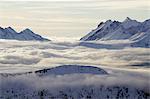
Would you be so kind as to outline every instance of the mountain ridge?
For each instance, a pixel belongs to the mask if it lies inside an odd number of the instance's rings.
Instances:
[[[51,41],[49,39],[45,38],[40,35],[35,33],[31,30],[28,28],[25,29],[20,32],[17,32],[11,27],[4,28],[0,27],[0,39],[4,39],[15,40],[28,41],[28,40],[31,41],[31,40],[36,41]]]
[[[122,22],[109,20],[108,20],[105,22],[101,22],[96,29],[93,30],[79,40],[82,41],[100,41],[117,40],[128,40],[133,41],[135,38],[132,37],[137,37],[137,35],[143,33],[146,35],[138,35],[141,36],[148,36],[145,38],[149,39],[150,39],[150,34],[149,36],[150,32],[149,33],[150,25],[150,19],[148,19],[143,22],[139,22],[135,20],[133,20],[128,17]],[[143,43],[143,45],[139,45],[139,46],[143,46],[148,45],[145,47],[150,47],[150,40],[145,40],[147,42],[143,42],[144,41],[145,37],[138,37],[139,39],[136,38],[137,43],[142,41]],[[136,46],[138,45],[134,43]],[[138,43],[138,44],[142,44],[142,43]],[[131,44],[131,45],[135,46],[132,44]]]

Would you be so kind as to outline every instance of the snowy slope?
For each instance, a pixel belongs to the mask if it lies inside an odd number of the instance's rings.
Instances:
[[[46,41],[49,39],[44,38],[37,34],[36,34],[29,29],[26,29],[22,31],[19,33],[18,33],[13,29],[11,27],[5,28],[4,29],[0,27],[0,39],[9,39],[20,40],[24,40],[22,41],[27,40],[35,40],[42,41]]]
[[[139,22],[135,20],[133,20],[127,17],[123,22],[113,21],[109,20],[102,24],[100,28],[99,27],[94,30],[79,40],[84,41],[101,41],[118,40],[130,40],[131,42],[135,41],[136,38],[136,42],[143,42],[141,43],[134,43],[130,45],[136,44],[135,45],[135,46],[140,47],[148,47],[150,46],[149,42],[150,34],[149,36],[150,32],[149,33],[150,25],[150,19],[143,22]],[[137,35],[138,37],[140,39],[137,39]],[[109,25],[108,23],[109,21]],[[143,34],[145,35],[142,35]],[[144,40],[145,39],[147,40]]]
[[[130,46],[137,47],[146,47],[150,48],[150,29],[145,32],[138,33],[134,35],[130,38],[129,39],[133,41],[136,41]]]
[[[42,74],[42,76],[45,75],[53,75],[51,74],[56,75],[73,74],[107,74],[107,72],[102,69],[98,68],[99,67],[87,66],[73,65],[62,65],[64,66],[60,66],[48,69],[41,70],[34,72],[37,74],[41,76]]]
[[[116,31],[112,31],[101,39],[102,40],[118,40],[127,39],[133,35],[138,32],[139,29],[136,27],[141,24],[135,20],[132,20],[129,18],[126,19],[117,27],[118,28],[114,30]]]
[[[0,38],[3,39],[7,38],[8,39],[13,39],[17,33],[15,30],[10,27],[8,27],[4,29],[0,27]]]
[[[94,30],[92,31],[84,37],[79,40],[87,41],[94,40],[98,40],[102,38],[109,33],[114,31],[120,24],[121,23],[117,21],[113,21],[110,20],[106,21],[106,22],[102,24]]]
[[[48,73],[48,75],[43,77],[42,77],[38,75],[34,75],[34,73],[25,74],[12,76],[8,76],[6,77],[2,75],[0,75],[1,86],[0,89],[1,93],[0,94],[0,99],[149,99],[150,95],[148,86],[146,82],[144,82],[146,78],[142,76],[142,82],[140,79],[136,79],[137,73],[134,71],[127,72],[128,75],[124,74],[125,70],[119,70],[111,69],[114,71],[111,71],[109,75],[102,75],[106,73],[103,69],[91,66],[71,65],[65,65],[63,66],[57,67],[52,69],[52,71],[50,70],[45,71],[47,70],[36,71],[36,73],[44,75]],[[65,68],[65,72],[69,72],[68,70],[72,70],[70,72],[79,71],[80,71],[79,73],[76,72],[76,75],[72,74],[66,75],[58,75],[54,72],[60,72],[64,71]],[[101,74],[96,74],[88,75],[90,71],[94,72],[98,72]],[[80,72],[85,71],[87,73],[82,74]],[[53,71],[54,76],[50,76]],[[130,72],[133,77],[129,77]],[[127,79],[129,80],[124,80]]]

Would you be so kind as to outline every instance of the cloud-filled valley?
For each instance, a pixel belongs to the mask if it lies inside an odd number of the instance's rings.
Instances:
[[[113,50],[107,49],[98,49],[90,48],[82,46],[78,46],[80,42],[74,42],[70,43],[66,42],[60,43],[61,42],[54,43],[56,42],[34,42],[22,41],[4,41],[2,40],[0,44],[1,48],[0,49],[0,66],[2,67],[13,66],[13,68],[18,67],[18,65],[22,65],[21,67],[27,68],[36,67],[42,68],[45,67],[60,65],[67,64],[78,64],[95,65],[99,66],[100,65],[104,66],[123,67],[127,67],[136,68],[136,65],[138,66],[138,64],[143,64],[144,66],[143,67],[149,66],[149,62],[150,60],[149,55],[150,55],[149,51],[150,51],[148,48],[135,48],[115,49],[111,49]],[[12,70],[8,72],[12,72],[14,70]],[[7,72],[5,71],[0,71],[3,72]],[[135,65],[135,66],[131,66],[131,65]]]
[[[150,59],[149,57],[150,53],[150,48],[131,48],[129,47],[121,49],[100,49],[92,48],[84,46],[80,46],[80,42],[54,42],[50,41],[46,42],[32,41],[27,41],[5,40],[0,40],[0,69],[1,73],[0,82],[1,88],[0,90],[2,94],[0,96],[2,99],[8,97],[12,97],[16,99],[24,96],[25,97],[37,99],[41,97],[41,96],[47,98],[51,96],[55,99],[63,99],[64,95],[69,95],[66,97],[73,97],[76,99],[81,99],[87,97],[89,93],[93,99],[95,99],[98,97],[104,98],[109,97],[115,98],[119,96],[116,94],[121,91],[123,95],[118,97],[128,97],[130,99],[134,97],[145,99],[144,97],[148,97],[149,93],[149,63]],[[93,66],[104,69],[108,73],[107,75],[85,74],[72,74],[58,75],[38,76],[34,71],[68,64],[83,65]],[[28,74],[16,75],[9,76],[7,77],[5,73],[12,74],[23,73],[27,72],[33,72]],[[100,91],[101,95],[97,93]],[[82,93],[82,95],[78,93]]]
[[[1,23],[0,32],[0,99],[150,99],[150,36],[149,1],[147,0],[72,0],[26,0],[28,1],[20,0],[0,0],[0,12],[3,16],[0,16]]]

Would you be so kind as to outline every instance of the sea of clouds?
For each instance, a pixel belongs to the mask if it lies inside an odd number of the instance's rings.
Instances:
[[[84,46],[79,46],[79,42],[48,42],[26,41],[4,40],[0,40],[0,73],[19,73],[33,71],[63,65],[70,64],[95,66],[104,69],[109,75],[102,75],[82,74],[78,74],[60,75],[52,76],[52,75],[44,77],[40,77],[34,74],[29,75],[11,76],[6,78],[2,76],[0,77],[1,93],[14,88],[27,88],[26,91],[30,90],[50,89],[57,92],[60,88],[64,89],[69,87],[74,89],[84,87],[97,88],[102,85],[109,86],[127,86],[130,88],[135,88],[143,90],[149,91],[149,87],[150,77],[149,73],[150,49],[148,48],[134,48],[112,49],[101,49],[91,48]]]
[[[70,42],[72,43],[64,42],[43,42],[15,41],[10,40],[10,41],[1,40],[0,43],[0,71],[1,73],[12,72],[20,72],[25,71],[34,70],[52,67],[60,65],[69,64],[91,65],[100,66],[112,67],[131,68],[136,68],[140,69],[144,68],[149,67],[150,63],[150,56],[149,58],[150,52],[149,54],[150,50],[149,48],[134,48],[114,49],[102,49],[90,48],[83,46],[79,46],[79,42]]]

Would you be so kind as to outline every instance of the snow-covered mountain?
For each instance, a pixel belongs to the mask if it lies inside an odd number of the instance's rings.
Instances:
[[[36,34],[29,29],[26,29],[22,31],[19,33],[18,33],[13,29],[11,27],[3,28],[0,27],[0,39],[7,39],[20,40],[24,41],[28,40],[32,40],[45,41],[50,41],[48,39],[44,38],[41,36],[37,34]]]
[[[133,20],[127,17],[123,22],[113,21],[109,20],[103,23],[103,22],[100,23],[97,28],[92,31],[82,38],[79,40],[84,41],[100,41],[117,40],[128,40],[135,43],[131,44],[132,46],[149,47],[150,45],[150,19],[147,20],[143,22],[139,22],[135,20]]]

